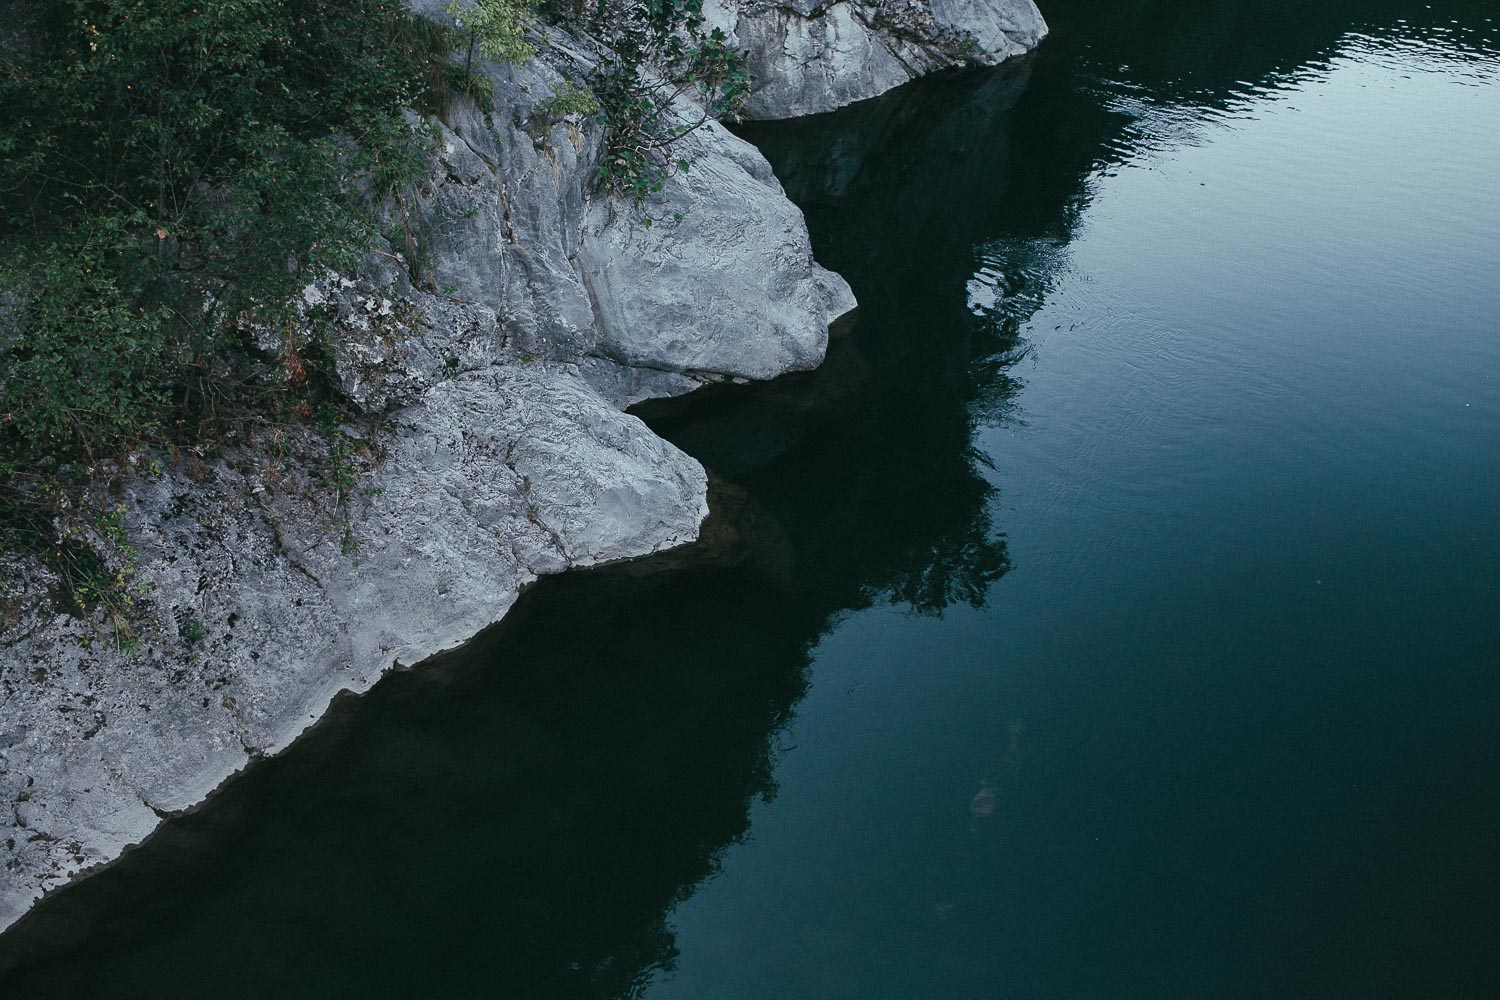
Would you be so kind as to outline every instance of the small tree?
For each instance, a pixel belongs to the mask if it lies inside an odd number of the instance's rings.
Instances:
[[[680,140],[717,120],[734,120],[749,91],[750,77],[738,55],[729,46],[727,36],[718,27],[705,31],[701,0],[600,0],[584,24],[609,48],[590,82],[601,104],[603,118],[609,130],[596,181],[604,191],[628,197],[637,207],[661,191],[672,174],[691,165],[680,153]],[[701,106],[698,115],[684,119],[672,108],[677,96],[691,94]]]
[[[466,72],[470,69],[475,43],[484,57],[511,63],[522,63],[532,58],[536,52],[526,37],[527,33],[537,22],[529,0],[450,0],[447,10],[461,29],[468,32],[469,47],[465,68]]]

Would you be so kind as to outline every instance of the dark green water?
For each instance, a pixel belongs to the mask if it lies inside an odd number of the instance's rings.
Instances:
[[[751,131],[807,213],[820,259],[849,277],[864,310],[822,371],[645,414],[722,478],[726,531],[713,557],[547,581],[497,630],[454,659],[395,677],[108,872],[54,897],[0,941],[3,997],[515,997],[519,998],[1496,997],[1500,985],[1500,3],[1051,0],[1054,36],[1026,67],[926,81],[839,115]]]

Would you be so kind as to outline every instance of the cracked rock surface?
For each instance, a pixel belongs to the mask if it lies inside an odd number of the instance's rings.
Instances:
[[[392,664],[411,664],[462,642],[505,613],[522,586],[544,573],[639,555],[692,540],[707,510],[702,467],[601,398],[566,369],[493,366],[444,381],[396,416],[391,448],[351,512],[358,553],[347,553],[325,510],[290,494],[256,493],[254,477],[220,464],[196,482],[177,471],[133,484],[125,496],[125,520],[150,588],[155,634],[132,655],[123,655],[82,623],[35,600],[9,632],[0,674],[5,730],[0,736],[0,796],[4,796],[4,905],[10,918],[36,893],[92,862],[109,859],[150,832],[162,814],[193,805],[255,755],[281,750],[322,713],[337,691],[364,691]],[[6,574],[11,597],[18,583],[45,584],[32,568]],[[182,622],[200,626],[202,639],[184,640]]]

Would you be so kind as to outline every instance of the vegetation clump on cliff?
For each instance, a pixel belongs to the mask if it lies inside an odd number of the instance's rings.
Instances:
[[[431,103],[431,70],[447,49],[442,37],[406,14],[398,0],[165,0],[36,2],[20,4],[24,25],[7,48],[0,84],[0,216],[4,221],[0,280],[13,298],[9,327],[26,335],[6,348],[4,394],[6,443],[20,439],[36,457],[98,456],[152,437],[167,417],[188,418],[213,402],[201,397],[215,357],[253,321],[263,327],[285,322],[288,300],[320,269],[357,267],[375,237],[371,199],[416,177],[422,168],[420,139],[402,109]]]
[[[0,62],[0,548],[28,548],[49,560],[75,598],[102,589],[100,560],[58,535],[58,518],[75,511],[97,464],[148,447],[187,448],[268,422],[303,420],[328,401],[329,348],[318,325],[293,309],[294,295],[317,273],[358,268],[377,236],[375,204],[424,170],[422,132],[406,108],[431,110],[460,76],[446,60],[448,34],[389,0],[19,0],[8,5]],[[254,365],[257,338],[280,343],[273,362]]]
[[[476,44],[483,55],[518,62],[535,54],[527,35],[540,15],[548,21],[602,42],[598,63],[587,75],[588,91],[571,84],[553,108],[597,116],[605,128],[605,145],[594,180],[601,192],[626,198],[637,208],[661,193],[669,176],[690,166],[678,143],[714,120],[734,119],[749,93],[750,75],[722,29],[706,27],[701,0],[602,0],[587,4],[579,0],[544,0],[535,8],[529,0],[450,0],[447,11],[468,35],[467,67]],[[674,109],[674,99],[688,93],[700,104],[697,114],[683,118]]]
[[[678,152],[680,140],[717,119],[733,119],[749,93],[750,77],[739,56],[729,46],[727,37],[720,28],[705,29],[701,0],[652,0],[650,4],[601,5],[586,27],[609,47],[591,81],[608,128],[597,180],[609,192],[625,196],[638,206],[661,191],[673,171],[690,169],[689,161]],[[699,100],[700,112],[684,119],[674,108],[674,99],[687,92]]]

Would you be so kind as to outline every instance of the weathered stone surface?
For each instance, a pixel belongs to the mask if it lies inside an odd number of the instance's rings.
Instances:
[[[590,205],[581,262],[584,280],[597,306],[600,329],[595,354],[631,367],[756,379],[816,366],[826,353],[828,324],[855,306],[846,282],[814,263],[802,212],[787,199],[761,153],[720,126],[710,124],[682,138],[680,153],[692,166],[671,177],[668,201],[646,207],[657,218],[648,228],[639,217],[605,201]],[[697,109],[684,101],[683,120],[697,120]]]
[[[944,68],[968,65],[994,65],[1033,49],[1047,33],[1046,23],[1032,0],[773,0],[707,0],[704,11],[709,22],[725,31],[744,54],[756,83],[744,113],[750,119],[778,119],[823,112],[878,95],[922,75]]]
[[[394,663],[411,664],[459,644],[504,614],[522,586],[541,574],[642,555],[692,540],[707,512],[705,475],[697,463],[600,398],[569,369],[538,364],[489,367],[437,383],[413,406],[397,411],[389,453],[349,501],[347,534],[327,494],[303,489],[265,490],[269,469],[240,461],[134,481],[120,500],[148,593],[142,648],[127,654],[98,629],[47,606],[43,570],[11,560],[0,601],[16,603],[0,664],[0,793],[4,800],[0,924],[15,919],[35,895],[146,836],[162,812],[191,806],[255,755],[281,750],[321,714],[338,690],[363,691]]]

